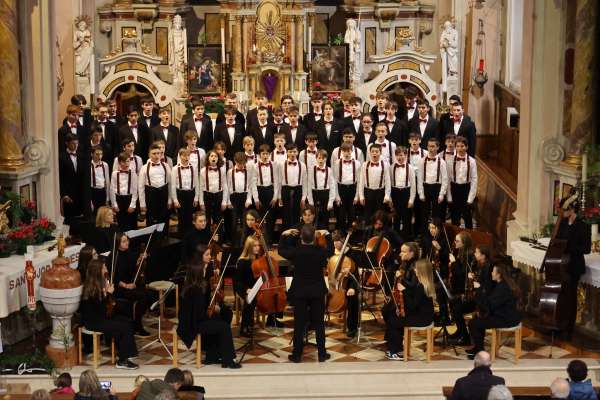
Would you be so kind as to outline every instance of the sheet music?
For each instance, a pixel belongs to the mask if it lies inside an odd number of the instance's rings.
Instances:
[[[148,235],[156,231],[157,232],[162,232],[164,229],[164,223],[159,223],[161,224],[156,224],[140,229],[127,231],[125,234],[130,239],[145,235]]]
[[[253,301],[260,289],[263,283],[263,278],[261,275],[257,280],[256,282],[249,293],[248,293],[246,301],[248,305],[249,304]]]

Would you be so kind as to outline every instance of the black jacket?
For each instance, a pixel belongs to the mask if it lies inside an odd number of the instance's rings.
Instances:
[[[311,132],[315,132],[316,125],[323,120],[323,114],[321,113],[319,122],[316,120],[316,116],[314,112],[311,111],[310,113],[306,114],[303,118],[303,123],[307,130],[307,131]]]
[[[456,381],[451,395],[447,400],[487,400],[489,389],[495,385],[504,385],[505,383],[504,378],[493,375],[491,369],[485,366],[481,366],[473,369],[467,376],[460,378]]]
[[[157,113],[153,111],[153,112],[149,118],[144,115],[142,111],[139,117],[138,122],[142,124],[149,130],[160,124],[160,119]]]
[[[437,138],[441,143],[445,141],[439,137],[438,120],[429,115],[427,122],[424,133],[421,139],[421,147],[425,149],[427,148],[427,141],[431,138]],[[408,129],[408,133],[415,132],[420,132],[420,119],[417,112],[415,115],[416,117],[409,121]]]
[[[329,159],[333,150],[341,144],[344,127],[343,123],[339,120],[333,119],[331,123],[331,127],[329,137],[327,136],[327,132],[324,120],[322,118],[320,121],[316,122],[314,127],[314,131],[317,135],[318,139],[318,148],[327,150]]]
[[[477,290],[476,295],[476,301],[480,309],[487,317],[492,318],[500,322],[505,326],[515,326],[521,321],[521,314],[516,307],[517,301],[512,291],[506,282],[500,281],[488,295],[481,290]]]
[[[591,251],[591,226],[578,217],[571,226],[566,218],[562,220],[556,237],[559,239],[563,239],[567,240],[567,246],[566,251],[570,257],[570,272],[573,278],[578,278],[585,273],[586,268],[585,263],[584,254],[589,254]]]
[[[159,124],[151,129],[152,142],[161,139],[165,141],[165,155],[169,157],[173,160],[177,160],[177,153],[181,146],[179,129],[175,125],[169,124],[167,128],[168,130],[166,137],[163,131],[163,126]]]
[[[249,127],[247,131],[247,135],[254,137],[255,145],[254,150],[257,155],[259,155],[259,147],[263,144],[268,144],[272,151],[274,147],[274,143],[273,130],[274,128],[271,122],[267,122],[267,125],[265,129],[265,134],[263,135],[262,131],[258,122],[257,124]]]
[[[394,123],[386,138],[394,143],[398,146],[402,146],[409,147],[408,140],[408,127],[404,120],[396,118]],[[382,121],[385,122],[387,126],[387,121]]]
[[[407,289],[403,291],[404,303],[404,307],[406,315],[411,318],[411,324],[421,326],[425,326],[431,323],[434,317],[434,308],[433,299],[426,295],[423,285],[419,283],[409,290]]]
[[[188,232],[183,239],[182,244],[182,261],[185,263],[189,262],[196,252],[196,249],[199,244],[208,244],[212,235],[209,227],[207,225],[204,230],[199,230],[194,227]]]
[[[66,152],[66,138],[69,133],[72,133],[70,128],[66,119],[63,124],[58,130],[58,136],[59,152]],[[79,141],[80,145],[89,141],[89,129],[87,129],[77,121],[76,135]],[[78,151],[82,151],[81,145]]]
[[[122,150],[122,144],[123,140],[128,139],[133,139],[135,142],[135,149],[134,154],[139,156],[144,163],[148,158],[148,149],[150,144],[151,138],[150,130],[148,128],[145,123],[138,121],[138,137],[136,141],[135,137],[132,131],[127,122],[119,127],[119,143],[118,147],[114,149],[115,153],[115,158]]]
[[[201,132],[197,132],[195,123],[195,119],[194,115],[190,115],[183,119],[180,125],[180,144],[182,148],[186,145],[184,138],[185,133],[189,130],[196,132],[198,139],[197,143],[197,147],[204,149],[207,152],[213,148],[214,141],[213,134],[213,130],[212,121],[207,115],[203,115]]]
[[[440,274],[443,279],[447,278],[448,276],[449,251],[448,246],[441,234],[436,240],[440,246],[439,254],[440,268]],[[435,250],[432,250],[433,247],[432,244],[433,239],[428,230],[426,230],[423,240],[422,246],[423,252],[423,257],[426,257],[427,259],[434,258]],[[437,284],[439,283],[437,278],[434,273],[434,280]]]
[[[473,157],[475,156],[476,152],[476,128],[474,123],[468,115],[464,115],[460,126],[458,131],[457,136],[462,136],[466,138],[468,143],[468,154]],[[441,138],[445,139],[445,136],[450,133],[454,134],[454,123],[452,118],[445,118],[441,124]]]
[[[190,348],[196,337],[199,332],[199,327],[202,322],[208,319],[207,311],[208,305],[207,297],[208,297],[210,290],[208,287],[206,292],[199,287],[194,286],[184,290],[179,311],[179,324],[177,328],[177,333],[188,348]]]
[[[293,143],[297,146],[298,152],[302,151],[306,147],[305,140],[305,136],[307,132],[305,126],[300,123],[298,123],[295,140],[296,141],[292,140],[291,126],[288,125],[286,135],[286,144],[290,144]]]
[[[66,203],[63,204],[65,217],[72,217],[84,214],[90,211],[89,197],[90,193],[90,157],[78,152],[76,158],[77,166],[76,170],[68,152],[59,153],[59,186],[61,199],[68,195],[74,202],[70,204]]]
[[[249,132],[251,128],[260,126],[259,125],[259,123],[257,115],[258,109],[256,108],[251,108],[246,115],[246,128]],[[267,123],[271,123],[273,122],[272,113],[270,109],[267,109],[268,111]]]
[[[248,259],[238,259],[233,279],[233,285],[235,293],[244,299],[246,299],[247,290],[253,287],[256,281],[253,274],[251,266],[252,262]]]
[[[237,111],[236,112],[235,119],[235,123],[240,125],[244,128],[246,124],[246,120],[244,116],[241,112]],[[219,113],[216,119],[216,124],[215,128],[221,125],[225,125],[226,121],[225,115],[222,111],[221,113]]]
[[[243,152],[243,139],[245,135],[245,131],[244,126],[236,122],[235,125],[235,130],[233,142],[231,142],[227,127],[225,123],[221,124],[217,124],[214,132],[215,142],[220,141],[224,142],[226,150],[225,155],[226,159],[232,161],[233,159],[233,155],[237,152]]]

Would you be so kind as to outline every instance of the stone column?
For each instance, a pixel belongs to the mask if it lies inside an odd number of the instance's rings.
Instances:
[[[20,67],[19,58],[17,0],[0,0],[0,46],[2,53],[0,60],[0,90],[2,94],[0,98],[0,169],[16,169],[24,165],[23,156],[17,138],[21,138],[22,133],[21,118],[21,93],[19,73]]]
[[[304,72],[304,19],[301,15],[294,18],[296,27],[295,32],[295,48],[296,52],[295,61],[296,62],[295,71],[296,73],[300,72]]]
[[[232,40],[233,48],[233,72],[241,72],[242,68],[242,39],[241,30],[242,16],[236,16],[233,26],[233,36]]]
[[[243,62],[242,63],[244,71],[247,71],[248,67],[247,63],[248,61],[248,54],[250,50],[249,48],[250,44],[248,32],[248,24],[249,16],[242,16],[242,41],[241,39],[242,46],[242,52],[243,50],[242,58]]]
[[[592,100],[595,96],[593,92],[594,88],[593,81],[595,72],[595,63],[598,61],[594,59],[596,42],[596,23],[598,16],[598,5],[597,0],[577,0],[576,12],[574,61],[574,81],[572,94],[571,117],[570,131],[568,136],[570,145],[566,162],[576,165],[580,165],[584,146],[590,142],[593,125],[594,104]]]

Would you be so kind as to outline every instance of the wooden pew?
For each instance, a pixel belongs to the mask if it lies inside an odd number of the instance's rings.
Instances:
[[[512,394],[514,399],[522,399],[520,400],[529,399],[536,400],[549,399],[551,398],[551,394],[549,386],[508,386],[508,388]],[[442,389],[443,396],[447,399],[451,396],[453,388],[452,386],[444,386]],[[597,393],[600,391],[600,387],[596,386],[594,388]]]

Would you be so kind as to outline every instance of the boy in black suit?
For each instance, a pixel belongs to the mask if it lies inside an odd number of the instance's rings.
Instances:
[[[308,131],[315,131],[317,123],[319,123],[323,118],[323,97],[321,92],[313,92],[311,96],[311,102],[310,100],[312,110],[304,116],[304,125]]]
[[[225,98],[224,102],[224,106],[228,106],[233,107],[235,115],[235,119],[234,123],[241,126],[245,129],[246,121],[244,115],[237,109],[239,108],[237,96],[235,93],[228,93]],[[218,114],[216,121],[216,126],[222,125],[226,123],[226,119],[225,110]]]
[[[374,123],[386,120],[387,114],[385,108],[385,104],[389,101],[389,97],[387,93],[380,91],[376,92],[376,105],[372,107],[371,111],[371,115],[373,123]]]
[[[139,113],[135,106],[132,105],[128,107],[127,116],[127,122],[119,128],[119,143],[122,145],[125,140],[129,141],[133,140],[135,144],[135,154],[141,158],[144,163],[148,155],[148,149],[150,138],[150,132],[145,123],[138,123]]]
[[[388,139],[394,142],[398,146],[408,146],[407,126],[401,119],[397,118],[398,105],[395,101],[390,101],[386,103],[385,108],[387,114],[385,122],[388,128]]]
[[[183,120],[180,126],[180,136],[181,134],[180,142],[182,145],[186,142],[182,139],[184,134],[189,131],[193,131],[196,132],[197,138],[197,146],[205,151],[212,149],[214,143],[212,121],[205,113],[205,106],[203,100],[195,100],[192,102],[193,112],[192,116]]]
[[[342,103],[342,107],[338,107],[334,112],[334,117],[337,119],[342,120],[347,117],[351,115],[350,106],[350,100],[356,95],[350,90],[346,89],[341,91],[340,98]]]
[[[409,87],[405,89],[404,95],[405,107],[405,112],[403,115],[402,119],[406,125],[409,125],[411,120],[417,115],[417,97],[418,91],[413,87]]]
[[[92,161],[90,167],[90,178],[91,202],[93,214],[95,216],[99,208],[109,204],[110,192],[110,177],[109,166],[103,159],[103,150],[101,146],[96,146],[91,149],[91,155]]]
[[[466,138],[468,145],[468,153],[471,157],[475,157],[476,151],[476,128],[474,123],[469,116],[464,114],[463,106],[461,102],[456,102],[451,108],[451,112],[453,118],[451,128],[453,130],[447,133],[455,133],[458,136],[462,136]]]
[[[284,95],[281,99],[281,108],[283,112],[283,121],[289,125],[291,125],[291,121],[289,116],[292,107],[295,107],[294,101],[291,95]],[[303,124],[302,117],[298,114],[297,122],[300,124]]]
[[[371,114],[363,114],[361,121],[361,125],[358,132],[356,136],[356,146],[360,148],[363,154],[367,154],[367,149],[370,144],[375,142],[376,138],[373,126],[376,125],[373,120]]]
[[[439,135],[438,121],[429,114],[431,108],[429,104],[426,100],[420,99],[417,102],[417,114],[409,123],[409,132],[420,132],[422,140],[422,142],[427,143],[430,138],[434,137],[441,141],[441,138],[437,136]]]
[[[236,121],[236,109],[230,105],[225,106],[223,111],[225,120],[223,124],[217,124],[214,134],[216,142],[220,141],[226,144],[226,149],[225,156],[228,160],[232,160],[235,153],[243,150],[243,145],[242,140],[245,135],[245,131],[243,125]]]
[[[89,187],[89,155],[84,155],[78,152],[79,141],[76,135],[69,133],[66,138],[66,151],[59,155],[59,181],[61,200],[61,208],[65,221],[65,225],[71,225],[74,219],[83,215],[89,210],[89,200],[87,195]]]
[[[101,128],[102,132],[103,141],[107,143],[111,148],[117,147],[119,142],[118,135],[118,131],[116,125],[109,120],[108,117],[109,116],[108,107],[106,103],[99,103],[97,106],[97,120],[92,123],[92,126],[98,126]]]
[[[334,106],[330,101],[326,101],[323,105],[323,118],[315,124],[315,132],[317,135],[320,148],[327,150],[329,157],[329,162],[331,162],[331,155],[333,151],[341,142],[341,138],[344,127],[342,122],[334,118]]]
[[[259,148],[262,144],[266,144],[273,148],[273,124],[269,122],[269,116],[268,109],[263,106],[258,106],[255,113],[256,120],[256,124],[254,124],[248,128],[248,135],[251,135],[254,139],[255,147],[254,151],[257,152]],[[248,115],[250,116],[250,112]]]
[[[300,122],[300,117],[298,107],[291,105],[288,111],[289,129],[289,133],[286,138],[286,143],[295,145],[299,152],[305,148],[305,139],[306,129]]]
[[[265,125],[267,122],[261,124],[259,123],[258,112],[261,107],[265,108],[267,111],[267,121],[271,121],[272,117],[271,118],[270,112],[267,107],[268,100],[265,94],[261,91],[257,91],[254,96],[254,100],[256,107],[248,111],[246,118],[247,123],[246,126],[246,130],[250,132],[256,127],[260,125]]]
[[[362,106],[362,100],[360,97],[354,96],[349,101],[350,110],[351,114],[347,117],[345,117],[343,121],[346,128],[350,128],[357,138],[358,131],[359,133],[362,116],[361,110]]]
[[[446,113],[442,113],[439,117],[439,122],[438,126],[439,132],[439,138],[443,139],[449,133],[453,133],[452,128],[453,123],[451,110],[453,105],[462,101],[458,95],[452,95],[448,100],[449,107],[449,111]]]
[[[93,155],[92,149],[99,146],[102,150],[103,156],[102,158],[108,162],[113,159],[113,155],[112,146],[108,144],[108,142],[104,140],[103,136],[102,127],[92,124],[90,140],[85,147],[84,153],[91,154]],[[111,166],[109,164],[109,169]]]
[[[177,153],[181,145],[180,140],[179,129],[170,123],[170,111],[166,108],[162,108],[159,113],[160,119],[160,124],[151,129],[152,141],[164,140],[165,144],[165,155],[171,158],[172,160],[177,158]]]
[[[273,108],[272,117],[273,115],[272,134],[273,136],[277,133],[281,132],[285,134],[289,133],[289,125],[284,121],[284,117],[283,110],[279,107]]]
[[[160,119],[155,110],[155,105],[153,97],[148,96],[141,100],[142,113],[140,116],[140,122],[144,123],[149,130],[160,124]]]
[[[108,114],[109,112],[108,118],[117,128],[117,130],[122,125],[127,122],[127,119],[117,114],[117,103],[115,99],[108,99],[106,103],[108,107]]]
[[[88,139],[83,126],[79,121],[80,106],[69,104],[66,110],[66,117],[63,122],[63,125],[59,128],[58,132],[59,152],[65,152],[66,148],[67,138],[69,134],[75,135],[75,137],[83,143],[86,143]]]

